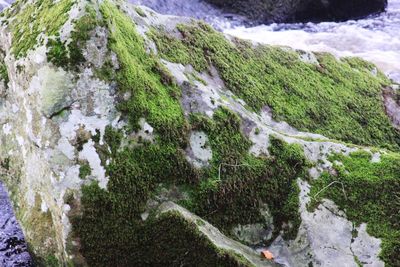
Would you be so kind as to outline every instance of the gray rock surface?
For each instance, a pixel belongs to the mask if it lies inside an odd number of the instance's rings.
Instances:
[[[337,206],[331,200],[325,200],[313,211],[307,211],[307,205],[311,199],[309,195],[310,188],[307,182],[299,181],[299,186],[301,190],[300,197],[300,209],[302,221],[297,238],[292,241],[284,241],[280,236],[275,240],[269,248],[276,257],[277,262],[289,266],[309,266],[310,262],[314,266],[335,267],[339,266],[354,267],[358,266],[355,259],[362,262],[363,266],[383,267],[384,263],[379,259],[380,247],[381,241],[369,235],[366,231],[366,224],[356,226],[346,218],[345,213],[337,208]]]
[[[256,266],[278,266],[271,261],[263,260],[257,252],[249,247],[246,246],[225,236],[216,228],[207,222],[180,206],[172,202],[165,202],[159,207],[159,211],[161,214],[166,212],[173,211],[179,212],[185,219],[196,224],[201,233],[203,234],[219,248],[233,251],[244,257],[249,261]]]

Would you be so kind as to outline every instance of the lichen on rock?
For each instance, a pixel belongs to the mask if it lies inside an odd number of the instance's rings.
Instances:
[[[9,174],[3,178],[9,188],[15,208],[38,265],[121,266],[176,265],[246,266],[259,265],[274,266],[271,261],[261,261],[256,251],[245,245],[273,246],[279,241],[282,246],[318,237],[316,231],[307,231],[307,226],[318,228],[318,223],[312,222],[313,211],[306,209],[306,200],[299,178],[311,185],[311,196],[336,179],[345,184],[349,202],[342,200],[340,187],[330,187],[313,200],[345,210],[348,219],[343,220],[328,209],[321,212],[347,229],[355,222],[360,238],[344,247],[352,253],[343,264],[368,261],[367,254],[373,250],[374,263],[378,256],[387,264],[398,264],[396,236],[398,229],[395,213],[397,202],[386,199],[397,192],[398,173],[395,164],[398,154],[382,148],[398,150],[400,133],[386,115],[381,95],[389,80],[371,64],[358,59],[337,60],[329,54],[306,54],[286,48],[257,45],[225,36],[203,23],[186,18],[162,16],[146,8],[136,8],[122,1],[78,1],[62,0],[55,2],[18,1],[1,17],[0,38],[0,83],[7,76],[7,94],[0,93],[0,162],[8,162]],[[385,197],[372,195],[378,201],[372,210],[386,211],[381,220],[367,212],[370,206],[359,193],[358,180],[376,192],[384,187]],[[314,243],[290,260],[300,259],[303,264],[329,262],[326,252]],[[379,154],[379,160],[368,159],[363,153]],[[357,200],[363,203],[362,211],[353,210]],[[37,19],[27,26],[30,12]],[[362,170],[366,170],[372,177],[359,177]],[[327,244],[336,244],[333,231]],[[391,201],[383,210],[381,200]],[[376,173],[385,173],[384,179],[379,180]],[[51,17],[55,17],[55,22],[48,26]],[[383,181],[394,186],[385,188]],[[363,144],[379,148],[365,148]]]

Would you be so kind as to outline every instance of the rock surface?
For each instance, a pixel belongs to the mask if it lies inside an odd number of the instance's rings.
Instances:
[[[360,215],[347,217],[332,200],[324,200],[314,211],[305,208],[310,199],[307,183],[295,183],[299,177],[318,190],[322,179],[341,177],[349,172],[346,165],[331,158],[334,154],[349,158],[355,153],[364,160],[372,158],[353,172],[357,174],[373,164],[389,164],[387,180],[396,182],[399,136],[385,112],[381,97],[382,90],[390,82],[369,63],[358,59],[337,60],[330,55],[304,52],[249,43],[218,33],[206,24],[186,18],[159,15],[150,9],[131,5],[120,1],[79,1],[61,0],[50,5],[48,1],[18,1],[14,7],[5,11],[0,28],[0,72],[0,170],[11,172],[12,176],[1,177],[9,189],[17,215],[38,265],[116,266],[175,266],[179,263],[230,266],[272,265],[261,259],[255,249],[246,245],[266,245],[273,240],[277,256],[289,265],[306,266],[311,262],[318,266],[342,265],[355,266],[358,260],[366,264],[382,266],[379,256],[383,236],[373,237],[368,226],[380,227],[382,223]],[[385,203],[389,194],[373,195],[377,203]],[[396,219],[389,215],[390,230],[397,231]],[[160,216],[160,210],[173,214],[172,218]],[[355,176],[363,182],[376,179]],[[358,132],[357,127],[375,125]],[[359,233],[352,242],[354,228]],[[351,195],[352,199],[359,200],[360,195]],[[355,220],[361,225],[352,227]],[[317,100],[326,104],[316,105]]]

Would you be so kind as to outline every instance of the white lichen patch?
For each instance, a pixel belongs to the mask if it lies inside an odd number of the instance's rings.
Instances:
[[[207,166],[209,162],[212,158],[212,151],[210,145],[209,147],[209,143],[208,136],[203,132],[192,132],[190,136],[190,148],[187,149],[187,158],[195,167],[200,168]]]
[[[151,141],[149,142],[154,142],[154,128],[149,124],[148,124],[144,118],[139,119],[139,123],[140,129],[136,135],[144,140]]]
[[[79,154],[79,159],[88,161],[91,169],[92,171],[92,175],[96,177],[96,179],[99,183],[99,187],[106,189],[107,187],[108,181],[108,177],[106,177],[106,172],[104,168],[101,163],[101,160],[94,146],[96,144],[91,140],[89,140],[88,143],[84,144],[83,149]]]
[[[345,213],[339,209],[332,201],[324,199],[320,205],[315,210],[311,212],[307,210],[307,205],[311,199],[309,195],[310,187],[307,182],[299,180],[298,183],[301,190],[300,197],[300,211],[302,222],[296,239],[292,241],[283,241],[282,238],[277,238],[272,244],[269,249],[275,256],[278,263],[284,264],[287,266],[308,266],[310,262],[315,266],[323,266],[331,267],[342,266],[357,267],[358,265],[354,258],[365,259],[369,256],[365,263],[369,266],[384,266],[383,262],[379,259],[378,255],[380,251],[380,241],[368,235],[365,230],[365,224],[356,229],[359,233],[357,237],[353,240],[353,234],[354,230],[353,223],[347,219]]]
[[[306,51],[298,51],[300,60],[306,63],[317,65],[319,65],[318,59],[316,57],[314,53]]]
[[[97,68],[101,68],[107,58],[108,48],[107,49],[108,37],[108,31],[104,28],[100,27],[96,27],[94,31],[93,32],[92,37],[87,41],[86,46],[86,47],[83,52],[83,56],[85,57],[86,61],[92,64]]]
[[[381,153],[377,152],[373,154],[371,158],[371,163],[379,163],[381,159]]]
[[[354,240],[355,241],[351,244],[351,248],[354,254],[363,265],[367,267],[383,267],[384,263],[379,260],[379,256],[381,249],[381,240],[371,236],[367,232],[367,224],[364,223],[356,228],[357,236]]]
[[[87,2],[85,1],[76,1],[76,2],[71,8],[69,12],[68,19],[65,24],[61,27],[60,32],[60,40],[65,43],[68,44],[70,43],[71,39],[70,40],[71,33],[74,29],[74,22],[78,20],[79,18],[83,16]]]

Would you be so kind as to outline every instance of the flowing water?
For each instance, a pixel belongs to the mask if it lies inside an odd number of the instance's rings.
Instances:
[[[313,23],[260,25],[256,27],[246,28],[242,26],[237,27],[225,28],[224,31],[229,34],[239,37],[259,42],[268,44],[289,46],[298,49],[310,51],[322,51],[329,52],[339,57],[348,56],[357,56],[373,62],[390,77],[394,80],[400,83],[400,0],[389,0],[388,11],[380,15],[356,21],[350,21],[338,23],[334,23],[328,22],[315,24]]]
[[[267,44],[289,46],[299,50],[329,52],[339,57],[350,56],[357,56],[373,62],[391,78],[400,83],[400,0],[389,0],[387,12],[361,20],[336,23],[329,22],[319,23],[275,24],[252,27],[242,26],[246,23],[243,18],[230,14],[226,14],[199,0],[131,0],[131,2],[148,6],[163,14],[181,15],[203,19],[222,31],[234,36]]]
[[[361,20],[336,23],[327,22],[323,23],[275,24],[252,27],[245,27],[245,19],[241,17],[224,13],[199,0],[131,0],[132,3],[145,5],[163,14],[168,14],[193,17],[205,20],[221,31],[239,37],[267,44],[288,46],[298,49],[310,51],[323,51],[332,53],[338,57],[349,56],[358,56],[371,61],[375,63],[394,80],[400,83],[400,0],[389,0],[388,11],[379,15]],[[31,262],[22,233],[13,213],[6,191],[0,182],[0,266],[30,266]],[[0,0],[0,10],[13,1],[11,0]]]

